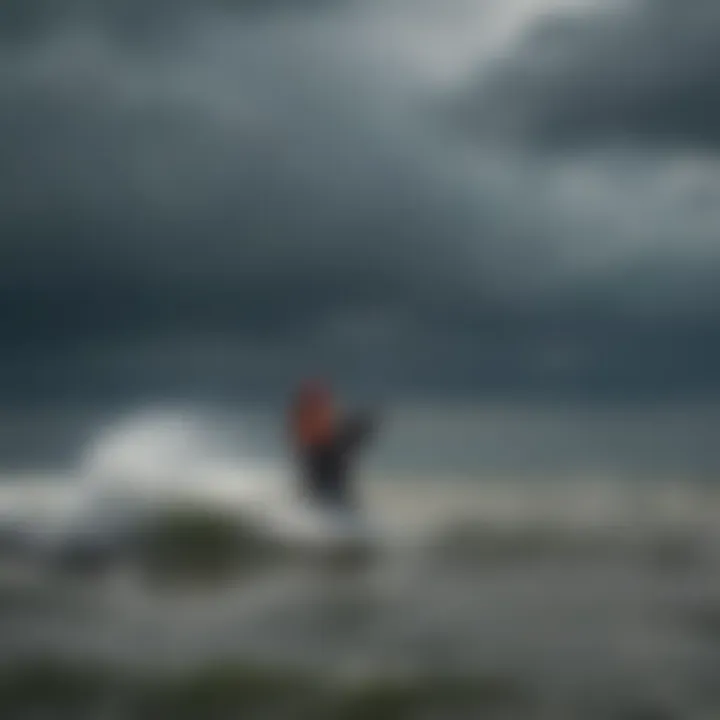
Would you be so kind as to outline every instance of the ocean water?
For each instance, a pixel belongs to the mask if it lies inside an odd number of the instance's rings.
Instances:
[[[343,682],[395,678],[457,678],[469,683],[498,679],[523,689],[533,701],[519,709],[505,708],[499,717],[588,718],[720,718],[720,489],[708,483],[582,477],[533,479],[379,474],[361,479],[363,506],[378,551],[368,563],[339,572],[313,562],[268,558],[250,573],[210,587],[169,590],[145,585],[128,565],[118,565],[98,578],[71,578],[13,554],[7,543],[0,564],[0,657],[7,668],[24,659],[51,658],[60,663],[109,664],[138,671],[191,670],[230,662],[265,668],[296,668]],[[220,458],[197,448],[206,445],[196,427],[163,423],[114,432],[95,445],[75,472],[50,477],[8,476],[0,486],[0,529],[34,539],[35,547],[48,548],[79,529],[96,539],[142,509],[166,507],[182,502],[231,513],[270,537],[301,544],[318,524],[296,500],[289,468],[265,461]]]

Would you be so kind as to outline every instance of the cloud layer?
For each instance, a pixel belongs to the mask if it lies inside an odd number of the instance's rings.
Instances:
[[[542,1],[325,2],[122,3],[110,2],[5,3],[0,78],[0,304],[9,310],[3,323],[2,391],[9,401],[64,397],[121,398],[130,395],[266,396],[312,367],[326,370],[359,391],[390,390],[413,395],[467,395],[607,397],[714,394],[720,387],[720,306],[718,299],[720,205],[714,91],[720,16],[711,3],[639,2],[625,9]]]

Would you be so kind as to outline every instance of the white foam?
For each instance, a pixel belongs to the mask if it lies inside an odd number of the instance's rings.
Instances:
[[[218,441],[217,424],[197,413],[164,409],[141,412],[103,429],[87,448],[75,474],[69,476],[8,478],[0,484],[0,522],[45,528],[65,528],[85,524],[100,528],[109,518],[141,508],[185,502],[201,503],[257,521],[270,531],[288,536],[306,537],[314,533],[351,532],[352,524],[309,511],[298,499],[292,469],[279,462],[255,456],[237,427],[232,431],[232,448]],[[472,477],[464,480],[377,477],[360,482],[361,495],[374,524],[384,532],[406,537],[421,536],[466,521],[509,527],[546,526],[574,529],[612,527],[690,528],[711,532],[720,506],[720,496],[715,488],[683,482],[645,483],[614,477],[555,479],[526,481]]]

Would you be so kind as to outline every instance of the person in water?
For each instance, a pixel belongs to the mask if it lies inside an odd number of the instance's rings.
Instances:
[[[300,467],[302,489],[307,498],[319,505],[337,509],[350,509],[356,505],[351,488],[351,472],[359,452],[373,435],[376,425],[375,419],[368,414],[361,413],[345,416],[339,413],[330,389],[320,382],[307,382],[301,387],[292,404],[290,412],[290,432],[294,453]]]

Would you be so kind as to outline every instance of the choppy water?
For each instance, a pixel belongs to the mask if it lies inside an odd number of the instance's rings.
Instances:
[[[8,661],[31,655],[110,660],[138,668],[193,666],[222,661],[293,665],[343,677],[424,674],[511,678],[536,692],[537,717],[658,717],[699,719],[720,717],[720,489],[681,482],[646,483],[594,480],[517,482],[509,480],[375,477],[365,483],[365,502],[385,546],[375,562],[359,572],[337,573],[306,563],[268,562],[253,575],[218,588],[180,592],[151,591],[138,583],[128,568],[120,568],[100,581],[80,582],[8,564],[0,577],[0,657]],[[99,486],[76,477],[6,483],[0,495],[5,520],[61,528],[85,516],[103,494],[120,489],[145,504],[180,496],[268,519],[276,512],[276,527],[289,521],[292,502],[281,468],[217,465],[187,472],[183,479],[136,475]]]

